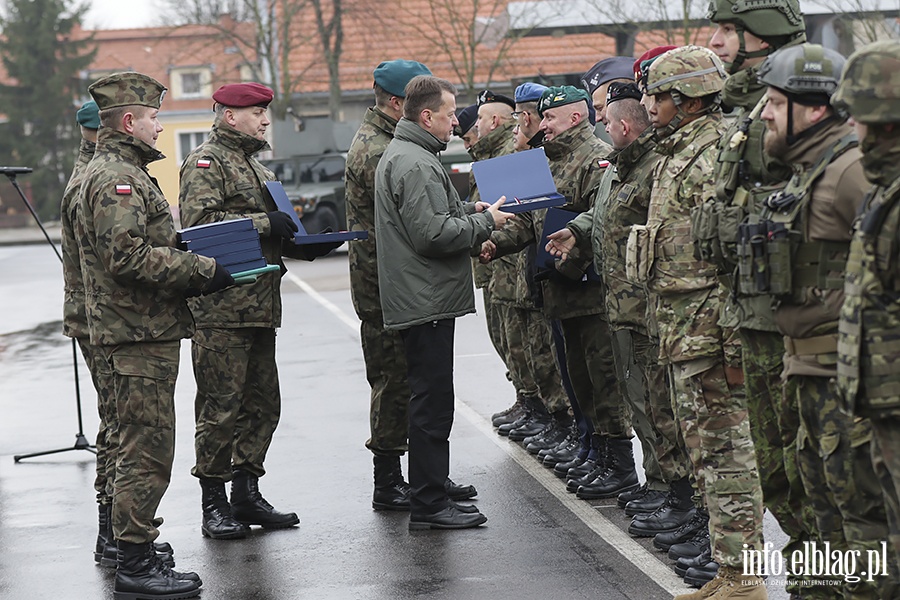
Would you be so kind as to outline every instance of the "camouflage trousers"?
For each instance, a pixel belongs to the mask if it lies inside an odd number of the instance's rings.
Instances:
[[[502,317],[497,303],[493,302],[491,294],[488,287],[483,287],[483,299],[485,310],[487,327],[490,340],[496,352],[508,369],[507,360],[507,349],[504,344],[503,335],[503,326]],[[509,371],[506,374],[507,379],[512,380]]]
[[[868,551],[878,551],[889,527],[881,487],[873,465],[871,452],[872,428],[869,420],[849,415],[841,407],[834,378],[796,375],[789,375],[785,386],[786,394],[793,394],[797,399],[800,416],[800,427],[798,435],[798,465],[807,496],[813,507],[821,541],[840,551],[855,550],[865,557]],[[887,577],[878,577],[873,581],[845,582],[843,586],[844,599],[900,598],[897,571]],[[891,563],[896,562],[892,554]]]
[[[115,539],[131,543],[146,543],[155,540],[159,534],[158,528],[162,521],[156,517],[156,511],[170,481],[175,441],[174,391],[178,371],[180,342],[174,342],[125,344],[101,349],[112,374],[119,426],[119,449],[117,454],[112,511],[112,524]]]
[[[873,440],[871,446],[871,455],[874,470],[882,489],[889,526],[889,536],[894,554],[894,572],[900,572],[900,563],[897,559],[900,555],[900,492],[900,417],[890,416],[872,418],[871,423],[873,434]]]
[[[802,547],[804,542],[815,539],[816,527],[813,509],[807,500],[797,464],[796,441],[799,424],[799,416],[795,397],[783,398],[782,379],[784,345],[782,335],[776,332],[746,329],[740,329],[743,368],[751,434],[754,444],[765,506],[778,522],[782,530],[789,538],[782,551],[785,556]],[[789,585],[787,591],[798,591]]]
[[[118,435],[118,419],[114,391],[114,378],[102,349],[91,344],[87,338],[78,338],[77,341],[90,372],[93,385],[96,392],[99,418],[99,426],[95,444],[97,452],[96,461],[96,475],[94,485],[97,495],[97,503],[110,506],[113,497],[116,463],[119,442]]]
[[[280,417],[281,399],[275,355],[275,329],[251,328],[232,329],[204,328],[196,331],[192,341],[192,359],[197,388],[195,403],[195,447],[196,463],[192,470],[193,476],[227,481],[231,479],[233,469],[240,469],[259,477],[265,474],[263,464]]]
[[[574,393],[581,410],[593,426],[593,433],[619,439],[634,437],[627,407],[616,376],[612,347],[611,334],[607,323],[599,314],[560,319],[564,339],[567,369]]]
[[[686,444],[696,479],[709,513],[709,524],[714,559],[721,565],[743,568],[743,549],[748,548],[757,550],[762,548],[763,515],[762,496],[756,459],[742,389],[728,385],[722,360],[714,358],[701,358],[674,364],[671,369],[674,410]]]
[[[498,304],[505,329],[505,344],[508,349],[508,364],[511,374],[521,370],[522,393],[527,396],[537,396],[550,413],[567,410],[569,406],[562,384],[560,373],[555,360],[550,324],[541,311],[524,309],[505,304]],[[513,375],[513,382],[516,383],[516,375]],[[516,384],[517,391],[521,388]]]
[[[686,453],[673,415],[665,367],[658,362],[659,346],[647,336],[629,329],[619,329],[613,333],[613,349],[617,378],[623,385],[624,395],[630,409],[632,424],[641,444],[643,452],[643,466],[649,489],[662,491],[668,489],[669,484],[688,475],[690,469]]]
[[[369,418],[370,426],[370,436],[365,446],[376,455],[385,456],[400,456],[408,450],[408,411],[411,391],[408,382],[406,352],[404,343],[399,331],[385,329],[381,320],[373,321],[362,321],[360,327],[361,341],[366,370],[366,375],[371,389]]]

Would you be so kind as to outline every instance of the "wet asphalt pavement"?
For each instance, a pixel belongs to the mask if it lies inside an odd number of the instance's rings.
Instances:
[[[368,392],[358,335],[358,323],[350,301],[346,254],[339,253],[313,263],[291,262],[283,286],[284,322],[276,341],[284,410],[259,488],[276,508],[298,512],[302,524],[288,531],[255,530],[246,540],[214,541],[200,536],[200,487],[189,472],[193,462],[193,379],[188,342],[184,342],[176,395],[177,443],[172,481],[158,513],[165,518],[160,539],[173,544],[178,569],[198,571],[204,581],[202,598],[238,600],[335,599],[546,599],[655,600],[688,590],[649,540],[634,540],[624,532],[629,522],[612,501],[586,503],[565,492],[564,484],[516,444],[493,434],[488,417],[512,403],[514,394],[488,339],[482,315],[457,320],[456,347],[457,413],[451,441],[451,477],[478,488],[477,504],[489,521],[476,530],[409,533],[406,514],[371,510],[372,459],[364,444],[368,436]],[[82,449],[13,463],[13,455],[73,446],[77,429],[71,341],[61,335],[62,276],[58,260],[47,245],[0,246],[0,599],[112,599],[113,571],[94,565],[92,553],[97,531],[93,455]],[[87,370],[79,357],[85,435],[92,440],[98,430],[95,399]],[[771,598],[784,597],[774,581],[770,581]]]

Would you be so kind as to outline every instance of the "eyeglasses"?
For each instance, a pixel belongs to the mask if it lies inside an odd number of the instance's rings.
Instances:
[[[524,110],[522,111],[514,111],[510,113],[510,117],[511,116],[513,120],[518,121],[521,115],[526,114],[530,111]]]

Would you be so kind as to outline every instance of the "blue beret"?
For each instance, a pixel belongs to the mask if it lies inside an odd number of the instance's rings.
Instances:
[[[478,104],[474,104],[467,106],[458,112],[457,117],[459,124],[458,126],[454,128],[454,134],[461,137],[469,131],[477,120]]]
[[[630,81],[634,79],[633,64],[635,59],[628,57],[611,57],[598,62],[582,76],[582,83],[585,89],[591,94],[598,88],[609,81],[616,79],[626,79]]]
[[[83,106],[76,112],[76,120],[79,125],[86,128],[96,130],[100,128],[99,109],[97,103],[92,100],[83,104]]]
[[[405,98],[405,87],[414,77],[422,75],[431,76],[432,72],[423,64],[416,61],[399,59],[390,61],[381,62],[373,72],[375,83],[387,92],[396,97]]]
[[[538,101],[547,87],[540,84],[530,82],[526,82],[518,86],[515,91],[515,103],[521,103]]]

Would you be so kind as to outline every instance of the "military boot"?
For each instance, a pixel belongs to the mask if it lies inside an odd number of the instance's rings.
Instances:
[[[543,450],[549,450],[555,448],[568,437],[571,430],[571,418],[566,411],[559,411],[552,414],[550,426],[542,432],[533,438],[529,443],[527,439],[523,441],[525,448],[530,454],[538,454]]]
[[[672,560],[677,561],[682,558],[693,558],[698,556],[710,548],[710,533],[708,527],[703,527],[695,532],[694,536],[688,541],[672,545],[668,551],[668,557]]]
[[[716,561],[711,560],[705,564],[689,567],[684,576],[683,580],[687,584],[697,588],[702,588],[715,579],[720,567]]]
[[[116,541],[114,536],[112,522],[112,505],[105,505],[105,523],[106,527],[105,540],[101,555],[98,561],[100,566],[108,568],[116,568],[118,561],[118,550]],[[157,555],[157,557],[166,567],[175,568],[174,551],[169,543],[164,542],[160,543],[153,542],[152,546]],[[95,560],[97,560],[96,553],[95,554]]]
[[[188,574],[177,574],[158,560],[151,543],[136,544],[118,541],[118,562],[114,585],[114,596],[116,600],[150,600],[154,599],[177,600],[197,597],[202,584],[196,574],[191,574],[198,579],[179,579],[177,575],[184,576]]]
[[[639,485],[634,463],[632,443],[630,439],[608,439],[606,468],[603,473],[593,481],[578,488],[576,493],[577,497],[584,499],[601,499],[615,497],[620,493],[636,489]]]
[[[631,500],[625,506],[625,515],[632,517],[642,514],[649,514],[661,507],[667,498],[667,491],[649,489],[642,497]]]
[[[385,456],[373,455],[374,469],[374,490],[372,504],[373,510],[410,511],[410,489],[408,483],[403,479],[399,456]]]
[[[215,539],[238,539],[245,538],[251,529],[247,526],[237,521],[234,516],[225,491],[225,483],[220,480],[201,478],[200,483],[202,494],[202,516],[201,531],[203,536]]]
[[[657,534],[654,538],[654,547],[660,550],[668,552],[671,547],[676,544],[680,544],[693,538],[696,533],[704,529],[708,530],[709,516],[705,509],[698,509],[692,518],[673,531],[661,533]]]
[[[647,514],[636,514],[628,530],[629,534],[638,537],[652,537],[660,533],[665,533],[674,531],[693,518],[696,513],[692,500],[692,489],[689,481],[687,477],[673,483],[664,503],[654,512]]]
[[[724,582],[724,580],[715,577],[718,568],[703,584],[694,586],[701,588],[696,591],[688,594],[684,594],[676,596],[675,600],[704,600],[712,596],[721,587]]]
[[[595,480],[606,469],[608,457],[607,437],[596,434],[592,434],[591,439],[592,447],[587,460],[579,466],[569,470],[566,476],[567,480],[566,490],[575,493],[580,486],[588,484]]]
[[[521,425],[509,431],[508,435],[510,440],[514,441],[523,442],[527,438],[538,435],[543,432],[550,426],[552,419],[550,413],[548,412],[540,399],[535,397],[529,397],[527,400],[530,410],[530,419]]]
[[[538,453],[538,457],[542,459],[542,464],[546,467],[551,469],[563,462],[568,462],[576,458],[580,447],[580,443],[577,430],[574,425],[570,429],[568,435],[554,448],[543,450]]]
[[[493,427],[498,427],[505,424],[511,423],[515,421],[524,414],[525,408],[523,398],[520,394],[517,394],[515,403],[508,408],[500,412],[493,414],[491,418]]]
[[[111,517],[111,505],[98,504],[98,534],[95,546],[94,559],[96,563],[101,563],[104,553],[104,549],[108,543]],[[115,562],[113,565],[103,565],[106,566],[115,566]]]
[[[707,546],[699,555],[690,558],[686,557],[677,559],[675,563],[674,570],[679,577],[684,578],[688,570],[692,568],[702,568],[713,562],[711,554],[712,552],[711,546]]]
[[[694,595],[677,596],[675,600],[693,600],[697,598],[712,600],[766,600],[768,596],[763,578],[753,575],[744,575],[741,568],[722,566],[712,580],[707,583]]]
[[[522,409],[517,419],[513,421],[504,423],[497,427],[497,433],[502,436],[508,436],[511,431],[523,426],[532,419],[532,401],[528,398],[522,398]]]
[[[244,470],[238,469],[233,472],[231,501],[232,511],[235,519],[246,525],[259,525],[265,528],[286,528],[299,524],[300,520],[295,513],[282,513],[275,510],[273,506],[264,499],[258,489],[258,477]]]

